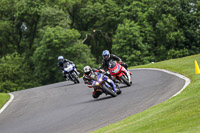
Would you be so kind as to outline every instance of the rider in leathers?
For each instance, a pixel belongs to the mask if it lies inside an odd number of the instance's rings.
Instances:
[[[121,66],[122,65],[127,71],[128,69],[128,65],[127,64],[122,62],[121,58],[120,58],[117,56],[113,54],[109,54],[111,53],[107,50],[105,50],[104,52],[103,50],[102,57],[103,55],[102,65],[103,66],[99,67],[104,69],[104,71],[108,71],[109,63],[111,60],[113,61],[117,60]],[[117,81],[113,76],[109,75],[106,76],[109,76],[114,82],[118,83],[118,79]],[[130,71],[129,73],[132,75],[132,74]]]
[[[107,50],[105,50],[105,52],[104,50],[102,54],[103,58],[102,63],[101,69],[102,68],[106,71],[108,71],[109,63],[110,60],[114,60],[112,61],[117,60],[118,61],[120,65],[121,65],[126,69],[128,69],[128,65],[127,64],[122,62],[121,58],[120,58],[117,56],[113,54],[109,54],[111,53]]]
[[[63,59],[65,58],[63,56],[59,56],[58,59],[58,66],[60,70],[63,74],[63,77],[67,79],[68,80],[70,80],[68,76],[67,78],[66,75],[64,72],[64,67],[63,67],[65,63],[70,64],[74,64],[75,66],[75,71],[79,76],[79,73],[76,69],[76,65],[71,61],[67,59]]]
[[[89,86],[91,89],[92,85],[92,81],[95,80],[91,77],[93,77],[98,74],[95,74],[99,72],[99,70],[95,69],[93,69],[89,66],[85,66],[83,70],[84,70],[84,72],[83,79],[85,84],[88,84],[88,88]],[[118,95],[119,93],[120,95],[121,91],[115,84],[112,80],[107,80],[107,82],[109,82],[117,92]],[[99,89],[97,92],[95,88],[92,94],[93,98],[98,98],[102,93],[101,89],[100,91]],[[103,76],[107,77],[106,75]]]

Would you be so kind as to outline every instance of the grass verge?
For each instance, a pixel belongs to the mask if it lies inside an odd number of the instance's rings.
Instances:
[[[190,133],[200,133],[200,75],[195,75],[194,60],[197,60],[200,66],[200,54],[198,55],[190,56],[182,58],[169,60],[156,63],[134,67],[132,68],[156,68],[165,69],[170,71],[179,73],[186,76],[186,77],[190,78],[191,82],[189,86],[182,92],[178,95],[158,105],[152,107],[140,113],[131,116],[123,120],[113,124],[107,126],[98,130],[94,131],[94,133],[114,133],[112,132],[119,133],[175,133],[179,132]]]
[[[0,110],[2,108],[4,104],[8,101],[10,97],[9,94],[5,93],[0,93]]]

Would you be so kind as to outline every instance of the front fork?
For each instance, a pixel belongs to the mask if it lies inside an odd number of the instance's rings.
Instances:
[[[73,65],[75,73],[78,75],[79,75],[79,73],[76,68],[75,64]]]
[[[131,77],[128,71],[124,68],[123,67],[123,71],[125,71],[126,75],[128,76],[129,84],[131,81]]]
[[[116,86],[114,82],[110,79],[107,77],[106,81],[111,84],[115,92],[116,92]]]
[[[76,68],[74,68],[74,73],[75,71],[76,75],[80,75],[79,74]]]

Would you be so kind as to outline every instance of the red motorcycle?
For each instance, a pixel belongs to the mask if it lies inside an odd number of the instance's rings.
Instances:
[[[109,67],[108,67],[110,74],[123,83],[124,83],[129,86],[133,85],[132,84],[132,80],[129,72],[122,66],[115,61],[110,61],[109,63]]]

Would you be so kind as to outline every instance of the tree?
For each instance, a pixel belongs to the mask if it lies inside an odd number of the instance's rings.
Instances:
[[[143,43],[143,39],[141,36],[140,31],[141,27],[134,22],[135,21],[125,20],[123,24],[119,25],[115,35],[114,38],[113,42],[114,42],[112,50],[113,50],[113,52],[117,53],[118,56],[122,57],[122,59],[130,65],[137,65],[145,63],[149,62],[148,61],[145,57],[148,53],[147,45]]]
[[[1,0],[0,3],[0,57],[7,56],[5,55],[10,54],[14,52],[17,47],[16,43],[15,42],[15,35],[13,34],[14,30],[14,15],[16,11],[16,10],[15,6],[16,2],[15,0]]]
[[[61,27],[57,26],[54,28],[47,28],[43,36],[39,46],[34,53],[33,59],[35,66],[35,70],[36,76],[37,76],[40,83],[44,84],[53,83],[59,81],[61,81],[63,78],[57,67],[57,56],[62,55],[66,58],[71,60],[77,63],[78,69],[79,71],[83,68],[79,68],[79,66],[83,67],[83,64],[92,64],[93,61],[92,56],[89,49],[86,44],[81,44],[79,40],[80,34],[77,30],[72,29],[65,29]]]
[[[17,34],[16,42],[18,47],[18,52],[21,54],[27,51],[30,53],[33,47],[34,41],[36,37],[38,29],[37,28],[38,22],[39,24],[41,10],[43,6],[44,3],[37,0],[31,1],[33,0],[19,0],[21,1],[17,2],[16,7],[17,12],[15,14],[15,34]]]
[[[36,81],[32,70],[29,67],[29,66],[24,57],[19,56],[19,55],[15,53],[11,55],[7,55],[7,56],[0,59],[0,92],[10,92],[25,89],[40,85],[36,82]]]
[[[5,55],[10,54],[14,52],[16,47],[14,44],[14,41],[12,37],[12,32],[13,28],[12,30],[13,26],[12,23],[9,21],[0,21],[0,57],[7,56]]]

